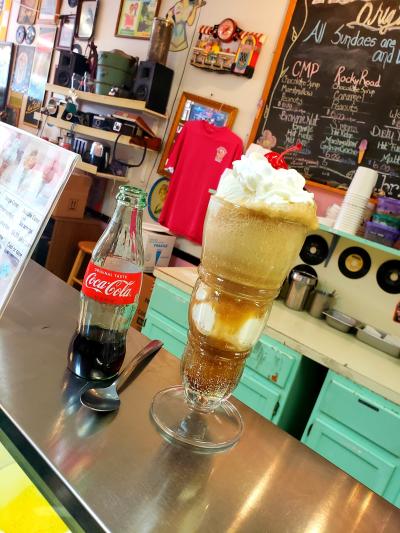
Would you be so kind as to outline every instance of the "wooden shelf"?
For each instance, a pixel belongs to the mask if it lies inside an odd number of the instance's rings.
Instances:
[[[125,183],[129,183],[129,179],[126,177],[119,176],[107,173],[100,172],[96,172],[96,177],[100,177],[106,179],[113,180]]]
[[[339,237],[343,237],[361,245],[376,249],[390,254],[396,257],[400,257],[400,250],[381,244],[371,240],[344,232],[322,224],[320,224],[320,229],[323,231],[328,232]]]
[[[76,168],[83,171],[91,174],[97,177],[127,183],[129,183],[129,178],[115,175],[109,173],[99,172],[96,166],[85,162],[81,160],[77,163]]]
[[[69,131],[73,130],[75,133],[94,138],[114,143],[118,135],[117,133],[105,131],[100,129],[74,124],[57,117],[50,117],[37,112],[35,112],[34,117],[36,120],[43,121],[45,120],[47,124],[56,126],[62,129]],[[124,135],[119,138],[118,143],[133,148],[143,150],[143,147],[130,143],[130,137]],[[155,150],[149,148],[146,150],[154,152]]]
[[[85,162],[81,160],[76,164],[76,168],[85,172],[96,175],[97,173],[97,168],[96,166]]]
[[[168,115],[161,114],[146,108],[144,101],[109,96],[74,90],[79,100],[83,101],[112,107],[120,109],[133,110],[140,112],[142,112],[160,119],[166,119]],[[46,86],[46,91],[65,96],[69,95],[71,90],[70,88],[47,83]]]

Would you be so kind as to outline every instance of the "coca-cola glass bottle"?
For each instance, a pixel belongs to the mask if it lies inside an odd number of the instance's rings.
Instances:
[[[142,281],[143,268],[142,216],[146,201],[146,193],[140,189],[125,185],[119,187],[116,210],[108,226],[97,243],[86,271],[82,285],[80,314],[77,329],[70,342],[68,357],[68,368],[82,378],[93,380],[107,379],[117,374],[122,365],[126,350],[126,335],[136,310]]]

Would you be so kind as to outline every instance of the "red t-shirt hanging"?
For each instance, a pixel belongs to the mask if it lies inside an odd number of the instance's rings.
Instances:
[[[216,189],[223,171],[227,168],[232,166],[233,161],[240,158],[243,152],[243,144],[240,138],[226,127],[216,127],[205,121],[189,121],[184,126],[177,138],[166,164],[166,168],[172,168],[173,172],[167,197],[159,219],[160,224],[166,226],[174,233],[198,243],[202,243],[202,235],[204,220],[210,196],[209,189]]]

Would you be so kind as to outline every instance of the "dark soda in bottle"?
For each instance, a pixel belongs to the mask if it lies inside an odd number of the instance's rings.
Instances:
[[[136,310],[142,281],[143,267],[142,217],[146,201],[146,192],[131,186],[121,186],[117,195],[117,206],[111,221],[96,245],[84,277],[81,294],[81,306],[77,329],[71,340],[68,355],[68,368],[80,377],[92,380],[107,379],[116,375],[120,369],[124,360],[126,348],[126,335]]]

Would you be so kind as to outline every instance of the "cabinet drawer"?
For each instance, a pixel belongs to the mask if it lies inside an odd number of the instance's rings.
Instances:
[[[270,420],[276,415],[279,408],[279,397],[280,399],[279,389],[276,389],[272,386],[263,378],[258,375],[250,369],[246,368],[245,369],[239,384],[234,392],[234,396],[261,415]]]
[[[282,388],[285,388],[289,376],[296,362],[299,361],[301,356],[298,353],[269,337],[264,335],[256,344],[246,364],[256,372],[265,378]]]
[[[188,310],[190,298],[191,296],[160,280],[156,280],[155,286],[150,301],[150,308],[165,316],[171,320],[177,323],[181,326],[187,329],[188,327]]]
[[[146,314],[146,322],[141,334],[145,335],[151,339],[158,339],[164,342],[164,348],[177,357],[182,357],[187,341],[187,331],[164,317],[149,309]]]
[[[378,494],[382,494],[387,486],[396,467],[396,460],[392,461],[388,454],[367,442],[363,442],[363,439],[358,439],[345,433],[346,429],[322,416],[316,418],[312,425],[311,430],[307,436],[302,441],[315,451]]]
[[[400,457],[400,415],[400,408],[376,394],[355,384],[349,380],[333,373],[329,372],[326,378],[327,382],[322,393],[319,410],[355,431],[396,456]]]

